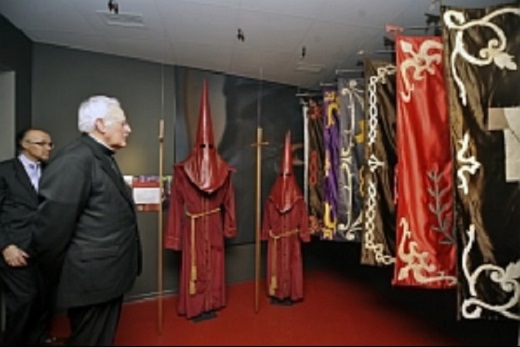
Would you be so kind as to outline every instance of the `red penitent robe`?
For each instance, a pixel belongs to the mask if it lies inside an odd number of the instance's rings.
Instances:
[[[310,234],[308,224],[308,217],[307,206],[303,198],[296,201],[289,209],[284,212],[280,210],[272,199],[267,199],[264,213],[261,238],[268,241],[267,253],[267,284],[268,295],[281,300],[289,298],[293,301],[303,299],[303,261],[301,251],[301,242],[310,242]]]
[[[204,192],[191,182],[182,166],[175,165],[168,219],[164,242],[164,248],[182,251],[182,262],[181,267],[178,300],[178,315],[185,315],[189,320],[205,312],[216,310],[226,305],[224,253],[224,238],[233,238],[236,234],[236,223],[234,190],[231,180],[231,169],[223,184],[211,193]]]

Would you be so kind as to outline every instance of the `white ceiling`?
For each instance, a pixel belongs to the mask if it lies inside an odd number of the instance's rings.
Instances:
[[[425,0],[176,0],[116,0],[119,6],[119,15],[111,15],[108,9],[108,0],[0,0],[0,13],[35,42],[58,45],[78,49],[141,59],[166,64],[186,66],[287,84],[305,88],[316,88],[321,83],[334,81],[337,69],[358,69],[357,63],[366,55],[384,58],[384,40],[386,23],[406,28],[426,26],[426,13],[439,14],[439,1]],[[445,0],[443,4],[464,7],[479,7],[505,2],[497,0]],[[424,30],[407,29],[406,34],[424,34]],[[239,27],[246,40],[240,41],[237,37]],[[318,72],[297,70],[303,64],[306,69],[318,69]],[[110,24],[111,19],[126,25]],[[302,58],[303,46],[306,52]],[[361,49],[365,55],[358,55]]]

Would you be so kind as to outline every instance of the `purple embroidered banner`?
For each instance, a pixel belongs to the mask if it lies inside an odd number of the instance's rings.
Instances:
[[[339,127],[339,109],[336,86],[332,87],[324,87],[323,92],[323,108],[324,112],[323,123],[324,163],[324,175],[323,216],[323,225],[321,238],[327,240],[334,240],[337,226],[338,196],[339,153],[340,140]]]

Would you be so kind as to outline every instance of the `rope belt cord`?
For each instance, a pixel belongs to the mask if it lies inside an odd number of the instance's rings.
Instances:
[[[269,289],[269,294],[274,297],[275,292],[278,287],[277,278],[277,255],[276,257],[277,251],[277,241],[282,238],[291,236],[297,234],[299,231],[298,227],[290,230],[283,232],[277,235],[273,234],[272,230],[269,230],[269,236],[273,241],[273,249],[271,253],[271,275]]]
[[[193,296],[196,292],[195,282],[197,279],[196,253],[195,246],[195,225],[196,219],[216,213],[220,211],[220,208],[216,208],[211,210],[198,213],[190,213],[189,211],[185,211],[185,214],[191,219],[190,223],[191,253],[192,254],[191,261],[190,275],[189,290],[189,294]]]

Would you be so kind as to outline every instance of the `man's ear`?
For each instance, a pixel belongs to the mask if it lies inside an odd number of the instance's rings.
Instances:
[[[26,139],[22,139],[24,140],[20,141],[20,148],[24,150],[27,150],[28,148],[28,144]]]
[[[106,132],[106,128],[105,123],[103,120],[104,119],[96,119],[95,123],[95,127],[97,131],[101,133],[105,133]]]

